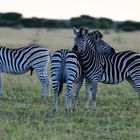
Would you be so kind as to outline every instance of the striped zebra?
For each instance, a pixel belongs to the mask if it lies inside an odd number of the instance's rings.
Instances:
[[[76,31],[75,29],[74,34],[76,35],[74,42],[74,44],[73,51],[78,54],[78,57],[81,62],[82,70],[86,77],[87,78],[91,81],[92,81],[92,106],[95,110],[96,106],[96,98],[97,86],[98,82],[102,82],[108,84],[116,84],[121,82],[126,79],[139,94],[139,99],[140,97],[140,56],[138,53],[131,51],[127,51],[110,54],[100,54],[91,48],[88,44],[88,42],[89,34],[87,29],[85,29],[83,34],[83,30],[81,31]],[[87,102],[89,102],[89,99],[87,99]],[[75,34],[75,31],[76,32],[78,33]]]
[[[58,97],[62,91],[63,85],[63,83],[66,83],[65,101],[65,110],[69,112],[71,108],[71,104],[70,100],[72,95],[72,90],[73,84],[74,82],[78,84],[75,85],[75,92],[79,92],[81,86],[83,81],[83,79],[81,75],[81,67],[77,58],[77,55],[75,54],[71,51],[67,49],[59,49],[61,50],[57,50],[53,55],[51,59],[51,74],[53,85],[54,96],[54,100],[53,111],[55,112],[57,111],[58,101]]]
[[[47,73],[47,67],[49,59],[49,51],[48,49],[38,45],[28,45],[28,46],[20,48],[14,49],[8,48],[1,46],[0,47],[0,95],[2,95],[2,72],[4,72],[12,74],[21,74],[26,73],[26,72],[31,70],[31,75],[34,69],[35,70],[40,81],[42,88],[40,95],[44,95],[47,93],[49,96],[49,79]]]
[[[111,54],[115,53],[115,49],[113,48],[103,40],[102,39],[103,35],[98,31],[93,31],[89,33],[88,34],[88,35],[86,39],[87,39],[87,46],[91,47],[93,50],[94,51],[100,54]],[[88,78],[84,78],[86,79],[86,90],[84,99],[85,101],[85,107],[83,108],[87,109],[89,105],[89,102],[86,101],[89,100],[91,92],[92,86],[91,82]],[[79,30],[79,32],[77,32],[75,26],[73,29],[74,34],[76,34],[76,36],[80,36],[82,33],[84,29],[82,26]],[[81,40],[82,39],[77,37],[77,41],[80,42]],[[76,95],[77,98],[75,98],[75,102],[79,102],[77,101],[78,97],[78,95]],[[83,72],[82,71],[83,77],[85,77]],[[76,94],[79,94],[79,92],[76,92]]]

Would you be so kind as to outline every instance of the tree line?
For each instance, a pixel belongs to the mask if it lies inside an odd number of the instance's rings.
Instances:
[[[33,17],[31,18],[24,18],[21,13],[9,12],[7,13],[0,13],[0,27],[7,27],[20,28],[24,27],[29,28],[44,28],[42,27],[49,28],[66,28],[79,27],[84,26],[90,28],[107,29],[111,29],[127,31],[133,31],[140,30],[140,22],[130,21],[122,21],[118,22],[108,18],[96,18],[86,15],[82,15],[79,17],[74,17],[68,20],[64,20],[50,19]]]

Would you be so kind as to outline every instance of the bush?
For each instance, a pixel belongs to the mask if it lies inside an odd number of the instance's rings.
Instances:
[[[98,26],[98,22],[97,24],[98,21],[94,18],[86,15],[82,15],[82,16],[75,18],[71,18],[70,20],[72,28],[74,26],[79,27],[83,26],[91,28],[97,28]]]
[[[104,18],[96,18],[86,15],[81,15],[80,17],[76,17],[72,18],[69,20],[58,20],[52,19],[38,18],[32,17],[34,18],[24,18],[23,19],[22,14],[13,12],[9,13],[0,13],[0,26],[5,27],[15,27],[20,28],[22,27],[35,28],[33,27],[38,28],[44,27],[51,28],[71,28],[75,26],[76,27],[86,27],[90,28],[107,29],[113,29],[117,31],[133,31],[140,30],[140,22],[129,21],[121,22],[117,22],[110,20],[112,19]]]
[[[117,28],[122,30],[125,31],[133,31],[140,30],[140,22],[126,21],[125,22],[118,24]]]
[[[41,24],[41,20],[37,18],[25,18],[21,20],[20,23],[23,27],[42,27]]]
[[[114,23],[113,22],[111,19],[105,18],[99,18],[98,21],[98,28],[103,29],[109,29],[113,28]]]
[[[22,14],[16,13],[4,13],[6,14],[1,14],[0,17],[1,19],[14,21],[19,20],[22,18]]]

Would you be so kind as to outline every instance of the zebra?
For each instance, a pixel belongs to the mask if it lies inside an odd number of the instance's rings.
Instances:
[[[33,72],[33,70],[35,70],[40,81],[42,88],[40,95],[42,96],[46,95],[47,92],[48,96],[50,94],[49,78],[47,74],[47,68],[50,56],[50,53],[48,49],[36,44],[31,44],[24,47],[18,48],[9,48],[2,46],[0,46],[0,96],[4,95],[3,94],[2,89],[2,74],[3,72],[13,74],[21,74],[31,71],[31,76]]]
[[[115,49],[108,44],[103,40],[100,38],[103,38],[103,35],[97,30],[98,31],[93,31],[89,33],[88,32],[87,41],[87,45],[91,47],[93,50],[94,51],[99,53],[100,54],[111,54],[116,53]],[[84,108],[87,109],[88,109],[89,103],[86,101],[89,100],[90,94],[92,87],[91,81],[87,78],[85,78],[86,82],[86,90],[84,100],[85,100],[85,104]],[[81,36],[79,35],[83,33],[82,32],[84,29],[82,26],[79,30],[79,32],[77,32],[75,26],[73,29],[74,34],[76,34],[76,36]],[[76,95],[75,102],[79,102],[77,101],[79,92],[76,92],[75,95]],[[85,77],[83,73],[82,72],[83,76],[84,77]],[[80,41],[82,39],[80,38],[79,38]],[[77,40],[78,41],[78,37]]]
[[[83,30],[78,32],[75,34],[76,31],[74,31],[74,33],[76,36],[74,40],[74,45],[73,50],[77,55],[78,53],[78,58],[81,62],[82,70],[85,75],[92,83],[92,105],[93,109],[96,109],[96,100],[97,86],[98,82],[102,82],[108,84],[117,84],[125,80],[127,80],[132,86],[139,94],[139,99],[140,97],[140,56],[138,53],[131,51],[125,51],[116,53],[108,54],[100,54],[91,48],[88,44],[88,37],[89,39],[88,29],[85,29],[83,34]],[[89,99],[87,99],[87,102],[89,102]]]
[[[83,81],[81,67],[76,54],[74,54],[71,50],[65,49],[61,49],[56,51],[55,52],[52,56],[51,61],[51,73],[52,83],[54,94],[54,98],[53,111],[55,112],[57,111],[58,101],[58,97],[62,91],[63,87],[63,83],[66,83],[65,102],[65,110],[69,112],[71,108],[71,105],[70,100],[72,95],[72,91],[73,83],[77,83],[75,86],[75,92],[79,92],[81,86]]]

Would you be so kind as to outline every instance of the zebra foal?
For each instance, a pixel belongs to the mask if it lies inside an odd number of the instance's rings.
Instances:
[[[48,49],[38,45],[29,45],[24,47],[15,49],[8,48],[1,46],[0,47],[0,94],[2,97],[2,73],[4,72],[12,74],[21,74],[26,73],[26,72],[31,70],[31,73],[32,75],[32,71],[35,70],[40,81],[42,88],[40,95],[45,95],[47,91],[48,96],[50,94],[49,91],[50,90],[49,85],[49,79],[47,73],[47,67],[49,60],[50,54],[49,56],[49,51]]]
[[[102,54],[98,53],[95,49],[92,48],[88,42],[89,34],[87,28],[85,31],[83,28],[83,30],[78,32],[74,29],[75,30],[74,33],[77,32],[75,38],[73,50],[78,56],[78,58],[81,62],[82,70],[86,77],[87,78],[92,82],[92,90],[93,88],[92,97],[92,104],[93,108],[96,108],[96,100],[97,86],[98,82],[102,82],[108,84],[116,84],[121,82],[125,80],[126,79],[139,94],[139,98],[140,96],[140,56],[138,53],[131,51],[127,51],[109,54]],[[81,32],[84,30],[84,32],[85,33]],[[77,36],[77,34],[78,34],[80,35]]]
[[[51,61],[51,73],[53,88],[54,94],[54,98],[53,111],[55,112],[57,111],[58,101],[58,97],[62,91],[63,85],[63,83],[66,83],[65,101],[65,110],[69,112],[71,108],[71,104],[70,100],[72,95],[72,91],[73,83],[76,83],[75,90],[76,93],[79,92],[81,86],[83,81],[83,79],[81,76],[81,67],[78,60],[77,59],[77,55],[75,54],[71,51],[67,49],[59,49],[61,50],[57,50],[53,55]],[[75,109],[76,107],[76,102],[75,104]],[[75,97],[76,99],[76,96]]]

